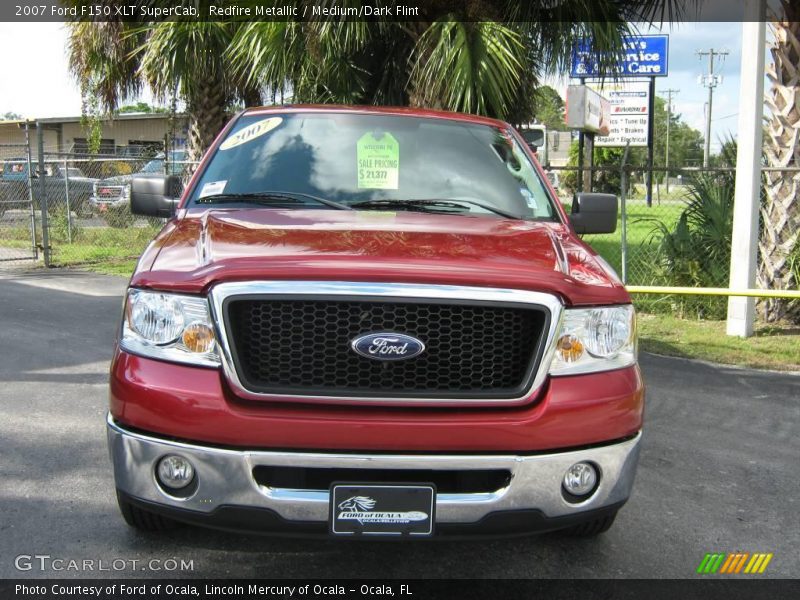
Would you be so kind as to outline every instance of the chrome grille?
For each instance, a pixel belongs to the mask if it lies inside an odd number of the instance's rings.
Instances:
[[[217,283],[211,289],[209,295],[212,313],[217,325],[223,372],[232,392],[242,398],[260,401],[344,404],[381,404],[387,406],[512,406],[530,402],[532,392],[544,385],[555,348],[555,338],[564,308],[562,302],[552,294],[515,289],[431,284],[334,281],[308,281],[272,280]],[[231,310],[238,302],[327,302],[405,305],[458,305],[475,308],[501,308],[531,311],[541,316],[541,327],[528,342],[532,349],[530,365],[519,388],[468,389],[462,384],[452,389],[424,389],[414,382],[406,389],[372,387],[365,389],[308,385],[307,378],[293,385],[279,382],[258,380],[261,358],[241,356],[247,341],[237,338],[244,326],[236,323]],[[425,352],[413,359],[380,364],[384,369],[425,358]],[[261,350],[264,341],[255,344],[252,337],[250,351]],[[250,361],[250,373],[245,370],[244,361]],[[308,345],[299,340],[294,349]],[[277,338],[287,338],[285,329]]]
[[[540,308],[484,306],[453,302],[444,303],[352,300],[291,300],[249,299],[231,301],[227,313],[231,338],[238,368],[247,388],[262,393],[275,393],[337,395],[341,394],[439,396],[445,395],[493,397],[514,397],[521,393],[532,371],[537,349],[545,327],[546,315]],[[365,334],[379,331],[403,333],[421,339],[427,348],[420,356],[408,360],[385,362],[359,356],[350,346],[353,339]]]

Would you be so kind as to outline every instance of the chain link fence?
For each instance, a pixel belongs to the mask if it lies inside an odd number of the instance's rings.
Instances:
[[[44,151],[42,178],[35,151],[31,160],[27,146],[0,146],[0,261],[37,258],[48,246],[50,266],[102,264],[103,270],[128,274],[134,261],[162,226],[165,220],[133,216],[129,207],[130,181],[136,174],[180,174],[187,180],[197,163],[186,162],[181,151],[138,157],[92,156]],[[727,288],[729,280],[735,173],[732,167],[677,169],[655,171],[651,201],[646,198],[647,171],[639,167],[597,167],[585,169],[584,190],[590,177],[593,191],[612,193],[620,197],[619,226],[614,234],[585,236],[585,240],[618,271],[627,285]],[[800,184],[800,168],[765,169],[762,199],[760,247],[762,268],[759,273],[759,286],[765,289],[796,289],[800,276],[800,207],[792,195]],[[643,310],[706,318],[725,318],[727,299],[684,295],[637,295],[636,302]],[[551,168],[550,176],[568,213],[579,175],[575,167]],[[47,204],[47,237],[42,226],[42,198]]]
[[[53,266],[104,262],[128,264],[131,258],[137,258],[147,244],[164,224],[164,219],[135,216],[130,211],[130,184],[134,176],[145,174],[161,174],[182,175],[187,181],[194,164],[182,159],[182,153],[172,153],[181,155],[169,158],[163,154],[148,158],[97,157],[65,154],[45,154],[48,207],[50,261]]]
[[[28,145],[0,147],[0,260],[17,260],[36,259],[47,251],[48,266],[61,266],[103,264],[104,270],[113,271],[117,264],[121,273],[130,272],[131,261],[137,258],[164,223],[164,219],[140,217],[130,213],[130,183],[134,176],[144,174],[165,174],[182,175],[186,181],[197,164],[184,160],[184,151],[152,153],[148,156],[101,156],[43,151],[43,167],[39,167],[38,152],[34,150],[30,156]]]
[[[664,169],[654,170],[652,194],[648,202],[646,185],[648,174],[645,168],[596,167],[584,170],[584,190],[591,177],[592,191],[611,193],[621,197],[617,229],[613,234],[587,235],[583,238],[615,268],[627,285],[705,288],[727,288],[729,284],[735,181],[736,173],[734,167],[670,169],[668,177]],[[758,286],[764,289],[796,290],[800,279],[800,206],[795,199],[800,180],[800,168],[771,168],[764,167],[761,203]],[[724,319],[727,309],[727,297],[707,297],[663,294],[636,297],[637,304],[645,310],[705,318]],[[552,169],[561,201],[569,213],[579,175],[576,166]]]
[[[0,150],[0,262],[26,260],[38,258],[37,249],[33,240],[36,239],[35,224],[35,214],[31,189],[31,183],[28,176],[28,145],[1,145]]]

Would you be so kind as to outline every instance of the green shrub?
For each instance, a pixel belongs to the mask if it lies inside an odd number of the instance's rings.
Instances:
[[[729,276],[735,179],[733,172],[705,173],[694,175],[688,182],[685,206],[673,228],[656,219],[645,219],[654,225],[649,235],[648,243],[657,245],[656,260],[653,266],[656,277],[665,285],[697,287],[727,287]],[[672,308],[678,314],[720,319],[725,317],[727,302],[725,298],[715,298],[688,296],[680,296],[669,301]]]
[[[58,206],[56,207],[50,207],[48,211],[48,229],[50,244],[57,243],[73,242],[79,239],[82,233],[82,229],[75,218],[69,219],[65,206]]]
[[[114,205],[109,206],[106,212],[102,213],[105,221],[111,228],[124,228],[132,225],[134,218],[127,203]]]
[[[800,282],[800,241],[798,241],[789,257],[789,267],[794,277],[794,281]],[[791,315],[796,315],[800,314],[800,300],[792,300],[789,304],[787,312]]]

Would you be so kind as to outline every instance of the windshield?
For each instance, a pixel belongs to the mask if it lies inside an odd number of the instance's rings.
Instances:
[[[350,206],[371,201],[389,201],[383,210],[397,210],[397,201],[441,200],[464,201],[459,213],[500,216],[479,205],[483,204],[529,219],[557,220],[557,214],[538,173],[514,139],[504,131],[490,126],[443,119],[345,113],[291,113],[268,115],[250,115],[240,118],[212,158],[193,191],[188,205],[197,205],[200,199],[213,204],[214,196],[266,192],[288,192],[312,195]]]
[[[535,146],[540,147],[544,145],[544,131],[536,129],[521,130],[520,132],[522,136],[528,144]]]
[[[163,173],[164,169],[164,163],[163,159],[155,159],[150,161],[143,167],[142,172],[145,173]]]
[[[185,151],[174,151],[171,153],[170,170],[170,175],[181,174],[184,167],[183,163],[185,160]],[[145,164],[141,171],[143,173],[157,173],[162,174],[165,172],[164,159],[163,153],[160,154],[154,159]]]

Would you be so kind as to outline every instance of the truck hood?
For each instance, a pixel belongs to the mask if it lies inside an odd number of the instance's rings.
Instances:
[[[630,302],[629,298],[617,276],[562,224],[501,219],[492,217],[444,215],[403,212],[313,210],[229,209],[184,210],[164,228],[142,256],[131,285],[191,293],[203,293],[216,282],[227,281],[288,279],[425,283],[509,288],[551,292],[559,295],[567,304],[578,305]]]

